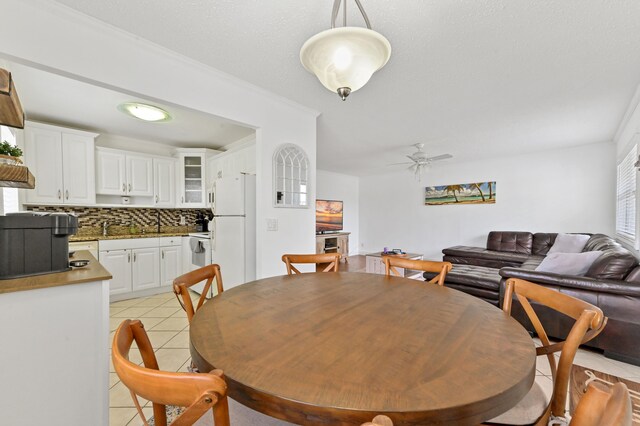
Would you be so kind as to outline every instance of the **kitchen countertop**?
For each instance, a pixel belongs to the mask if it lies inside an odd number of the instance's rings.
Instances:
[[[78,268],[73,268],[69,271],[65,272],[53,273],[38,275],[6,280],[0,280],[0,293],[6,293],[38,289],[90,282],[102,281],[111,279],[112,275],[93,257],[89,251],[82,250],[75,253],[71,260],[86,259],[90,261],[86,267]]]
[[[110,240],[123,239],[146,238],[174,237],[188,236],[190,234],[186,232],[176,232],[172,233],[169,232],[165,233],[156,233],[134,234],[106,235],[108,236],[98,235],[74,235],[69,237],[69,242],[85,242],[89,241]]]

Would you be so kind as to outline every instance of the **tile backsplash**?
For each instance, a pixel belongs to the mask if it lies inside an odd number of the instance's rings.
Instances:
[[[197,213],[202,212],[206,214],[211,212],[207,210],[189,209],[163,209],[141,208],[93,208],[50,206],[28,206],[28,210],[40,212],[49,212],[72,213],[78,217],[78,235],[88,235],[100,233],[103,222],[108,222],[114,230],[121,228],[128,229],[132,222],[139,228],[143,228],[154,233],[158,226],[158,213],[159,215],[159,224],[163,231],[182,232],[189,232],[195,230],[195,222]],[[180,226],[180,215],[185,217],[186,226]]]

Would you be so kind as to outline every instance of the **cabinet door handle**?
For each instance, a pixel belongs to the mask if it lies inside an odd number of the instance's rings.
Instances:
[[[67,190],[65,190],[65,199],[68,200],[69,198],[69,191]]]
[[[136,262],[136,259],[137,257],[135,252],[133,255],[133,261]]]
[[[58,199],[61,199],[62,198],[62,194],[60,189],[59,188],[57,195],[58,195]]]
[[[164,259],[165,255],[164,250],[162,251],[161,252],[162,259]]]
[[[131,253],[128,253],[128,263],[132,262],[131,261]]]
[[[184,196],[182,196],[181,199],[181,203],[184,203]]]
[[[125,193],[126,193],[126,185],[124,182],[122,185],[122,192]]]
[[[158,203],[159,198],[157,194],[155,197],[155,202]]]
[[[128,192],[131,192],[131,185],[129,182],[128,187]]]

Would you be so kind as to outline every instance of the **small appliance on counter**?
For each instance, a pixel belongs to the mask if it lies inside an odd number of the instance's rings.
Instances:
[[[209,231],[208,226],[209,219],[205,217],[204,213],[200,212],[198,212],[196,216],[196,232],[207,232]]]
[[[69,236],[76,234],[78,227],[77,217],[69,214],[59,213],[18,212],[0,216],[0,279],[9,279],[51,273],[69,271]]]

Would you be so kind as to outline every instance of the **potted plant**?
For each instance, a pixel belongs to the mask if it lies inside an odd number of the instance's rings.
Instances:
[[[20,159],[19,159],[23,154],[22,150],[19,148],[10,144],[7,141],[3,141],[0,145],[0,164],[6,164],[17,165],[22,163]]]

